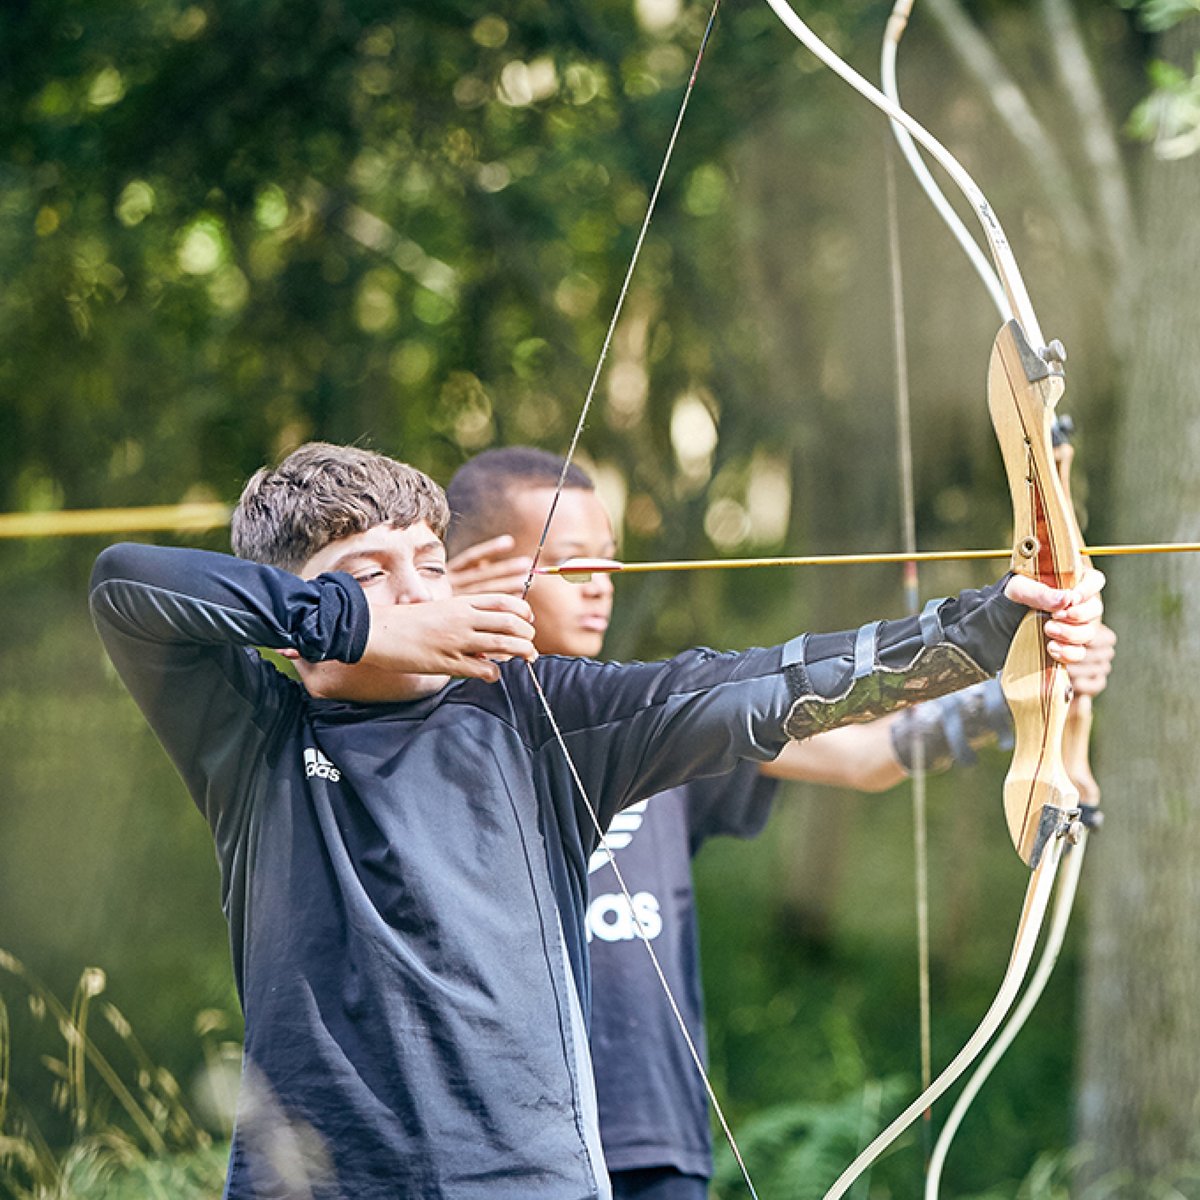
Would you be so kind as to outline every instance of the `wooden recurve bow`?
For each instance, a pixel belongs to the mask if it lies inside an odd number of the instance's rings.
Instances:
[[[1064,388],[1062,346],[1047,344],[1004,230],[980,188],[946,148],[896,103],[846,64],[805,24],[786,0],[766,0],[779,19],[810,51],[910,135],[945,169],[975,211],[990,251],[1003,323],[993,345],[987,373],[988,403],[1009,479],[1015,529],[1010,568],[1057,588],[1074,588],[1084,570],[1081,538],[1065,491],[1054,466],[1053,433],[1056,406]],[[1015,742],[1013,761],[1004,789],[1005,815],[1015,848],[1031,872],[1009,962],[995,999],[970,1039],[938,1077],[846,1169],[825,1195],[825,1200],[839,1200],[901,1134],[968,1069],[1002,1025],[1019,994],[1031,962],[1065,847],[1082,835],[1078,792],[1064,764],[1063,747],[1071,695],[1066,669],[1047,654],[1041,614],[1029,613],[1020,626],[1001,679],[1013,715]]]

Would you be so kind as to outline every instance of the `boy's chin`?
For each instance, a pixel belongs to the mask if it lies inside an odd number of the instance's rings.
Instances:
[[[573,647],[569,652],[573,657],[599,658],[602,653],[604,642],[604,635],[600,633],[584,635],[573,640]]]

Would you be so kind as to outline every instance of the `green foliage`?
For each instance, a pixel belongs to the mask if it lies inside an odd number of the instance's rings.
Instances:
[[[1200,15],[1200,0],[1123,0],[1125,6],[1136,11],[1140,21],[1145,28],[1152,31],[1161,32],[1188,18]]]
[[[1129,129],[1134,136],[1151,143],[1157,156],[1166,159],[1184,158],[1200,150],[1200,56],[1197,56],[1192,73],[1161,61],[1153,63],[1150,68],[1152,91],[1136,108],[1130,118]]]
[[[11,1200],[82,1200],[87,1197],[168,1199],[215,1196],[224,1177],[224,1155],[194,1118],[172,1073],[152,1063],[120,1009],[99,999],[106,985],[104,973],[92,967],[82,973],[69,1009],[16,957],[0,948],[0,980],[16,986],[35,1026],[54,1030],[63,1045],[63,1052],[42,1054],[41,1061],[50,1078],[54,1108],[65,1117],[69,1135],[52,1143],[29,1108],[18,1100],[10,1085],[11,1028],[8,1008],[0,992],[0,1186]],[[119,1069],[101,1043],[107,1039],[122,1053],[128,1065]],[[90,1018],[96,1004],[105,1029],[102,1037]]]
[[[1149,64],[1150,92],[1138,104],[1130,116],[1127,127],[1132,136],[1151,144],[1157,157],[1168,160],[1183,158],[1200,151],[1200,54],[1189,71],[1171,63],[1155,60]],[[1123,0],[1124,4],[1135,11],[1142,25],[1148,30],[1161,33],[1187,20],[1200,17],[1200,0]]]
[[[466,4],[390,6],[355,0],[314,10],[274,1],[212,8],[159,1],[141,6],[53,3],[0,15],[9,68],[0,74],[0,138],[9,164],[0,179],[0,255],[8,284],[0,304],[0,385],[18,401],[0,419],[0,507],[15,509],[227,497],[260,462],[306,437],[371,441],[443,474],[464,456],[496,440],[563,444],[639,221],[697,30],[695,12],[648,36],[637,29],[624,2],[582,7],[526,3],[489,16]],[[667,349],[653,367],[670,391],[711,374],[712,331],[693,333],[684,299],[701,281],[676,281],[680,221],[718,233],[730,209],[726,173],[704,132],[719,108],[700,100],[638,283]],[[652,453],[640,459],[661,507],[673,482]],[[662,441],[669,410],[644,418],[649,442]],[[592,453],[613,446],[597,429]],[[746,105],[766,80],[732,101]]]
[[[198,1151],[153,1159],[130,1153],[127,1146],[112,1144],[102,1139],[81,1139],[63,1153],[54,1181],[29,1187],[14,1184],[0,1171],[0,1187],[6,1187],[11,1200],[218,1200],[223,1190],[228,1147],[221,1145]]]
[[[752,1177],[761,1194],[784,1200],[820,1200],[844,1167],[874,1134],[882,1115],[903,1098],[908,1087],[907,1081],[894,1079],[868,1083],[859,1091],[840,1100],[823,1104],[786,1104],[765,1109],[743,1123],[738,1136],[739,1147],[752,1168]],[[713,1186],[716,1199],[741,1195],[741,1174],[728,1148],[718,1151]]]
[[[960,1200],[1191,1200],[1200,1194],[1200,1170],[1193,1166],[1173,1169],[1163,1172],[1153,1180],[1134,1183],[1116,1174],[1099,1179],[1081,1188],[1077,1181],[1077,1170],[1088,1157],[1081,1149],[1070,1153],[1043,1154],[1039,1157],[1023,1180],[1018,1183],[1004,1183],[982,1193],[962,1196]]]

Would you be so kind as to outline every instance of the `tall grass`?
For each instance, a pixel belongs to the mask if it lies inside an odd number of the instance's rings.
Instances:
[[[4,997],[0,994],[0,1195],[14,1200],[215,1200],[222,1189],[226,1151],[194,1114],[173,1074],[152,1061],[119,1008],[101,998],[106,986],[105,973],[96,967],[83,970],[68,1007],[17,958],[0,948],[0,974],[15,984],[36,1025],[47,1025],[61,1042],[61,1052],[42,1055],[40,1061],[48,1074],[53,1108],[65,1117],[68,1136],[52,1138],[44,1133],[28,1107],[13,1093],[12,1080],[13,1026]],[[202,1013],[197,1024],[214,1079],[208,1091],[219,1098],[224,1089],[219,1075],[228,1058],[228,1046],[214,1040],[222,1027],[220,1014]],[[218,1129],[229,1120],[225,1104],[210,1105]],[[104,1030],[103,1040],[114,1044],[116,1055],[105,1053],[94,1034],[96,1026]]]
[[[227,1018],[218,1009],[200,1012],[195,1025],[208,1063],[196,1095],[205,1120],[194,1112],[173,1075],[152,1061],[119,1008],[102,998],[107,982],[103,970],[84,969],[69,1005],[64,1004],[16,957],[0,948],[0,977],[16,984],[35,1022],[52,1028],[63,1047],[59,1054],[43,1054],[40,1060],[49,1077],[54,1107],[65,1117],[67,1136],[48,1138],[12,1088],[13,1024],[0,988],[0,1197],[4,1200],[219,1200],[224,1182],[227,1147],[208,1127],[227,1137],[231,1125],[238,1070],[238,1045],[222,1038]],[[762,1194],[776,1200],[818,1200],[830,1182],[870,1137],[889,1111],[901,1103],[911,1085],[895,1077],[882,1081],[860,1080],[840,1098],[821,1103],[787,1103],[764,1108],[741,1124],[738,1137]],[[1005,1180],[969,1197],[949,1189],[945,1194],[963,1200],[1200,1200],[1200,1167],[1188,1166],[1169,1171],[1147,1185],[1114,1175],[1080,1188],[1076,1179],[1082,1156],[1079,1152],[1040,1155],[1022,1180]],[[859,1200],[897,1200],[922,1194],[919,1156],[911,1153],[899,1174],[888,1161],[851,1193]],[[713,1198],[743,1196],[740,1175],[727,1148],[718,1143]],[[120,1066],[99,1045],[92,1026],[98,1022],[121,1056]]]

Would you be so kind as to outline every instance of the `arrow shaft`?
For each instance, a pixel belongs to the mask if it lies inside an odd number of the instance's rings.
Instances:
[[[653,561],[624,563],[616,560],[568,562],[554,566],[539,567],[537,574],[566,576],[603,573],[625,574],[775,567],[798,567],[843,565],[896,564],[944,561],[1008,560],[1012,554],[1012,547],[991,549],[974,549],[918,552],[912,553],[900,551],[876,553]],[[1172,553],[1200,553],[1200,542],[1175,543],[1120,544],[1084,547],[1084,553],[1093,558]]]

